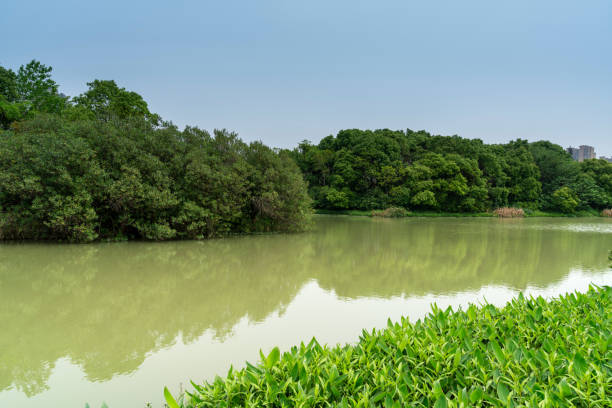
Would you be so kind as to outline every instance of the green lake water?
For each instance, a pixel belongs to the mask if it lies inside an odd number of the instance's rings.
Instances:
[[[368,217],[316,216],[311,232],[299,234],[271,234],[204,241],[107,243],[84,245],[48,244],[0,244],[0,407],[84,407],[86,402],[97,408],[105,401],[110,408],[161,406],[164,385],[176,392],[192,379],[197,382],[224,375],[231,364],[241,368],[246,360],[256,362],[261,348],[265,352],[277,345],[284,349],[315,336],[323,343],[356,342],[363,328],[384,327],[388,318],[395,320],[407,315],[413,321],[426,315],[432,301],[443,307],[488,301],[501,306],[519,292],[549,297],[572,290],[585,290],[590,283],[612,285],[612,272],[606,255],[612,247],[612,219],[596,218],[568,219],[542,218],[507,220],[488,218],[435,218],[373,219]]]

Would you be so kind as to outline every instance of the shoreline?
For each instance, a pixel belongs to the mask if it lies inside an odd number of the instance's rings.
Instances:
[[[473,218],[477,217],[494,218],[501,218],[491,212],[469,213],[437,212],[429,211],[410,211],[405,215],[396,218],[426,217],[433,218]],[[519,218],[603,218],[610,218],[603,216],[599,213],[584,211],[569,214],[549,212],[537,210],[526,213],[525,217],[516,217]],[[315,209],[314,212],[315,215],[339,215],[356,216],[375,217],[371,214],[376,211],[383,211],[381,210],[337,210]]]

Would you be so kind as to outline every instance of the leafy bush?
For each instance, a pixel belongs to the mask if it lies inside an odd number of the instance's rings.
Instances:
[[[194,391],[179,398],[183,407],[284,406],[388,407],[415,406],[455,407],[464,406],[556,406],[607,407],[612,397],[612,346],[612,287],[592,288],[585,294],[571,293],[552,300],[526,298],[521,295],[501,309],[491,305],[471,306],[464,311],[441,310],[434,305],[429,316],[412,324],[406,318],[398,323],[389,323],[387,329],[363,333],[358,344],[332,347],[321,346],[314,339],[307,345],[302,344],[283,354],[276,347],[257,365],[249,364],[242,370],[230,370],[226,378],[217,377],[213,382],[194,386]]]
[[[560,188],[553,193],[552,197],[552,201],[554,208],[564,213],[571,213],[575,211],[578,206],[580,202],[578,197],[574,191],[568,187],[565,186]]]

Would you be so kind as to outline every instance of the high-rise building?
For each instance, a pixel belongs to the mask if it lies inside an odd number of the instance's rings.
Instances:
[[[575,161],[578,161],[579,153],[579,149],[574,147],[568,147],[566,150],[572,157]]]
[[[582,154],[582,158],[580,154],[579,155],[579,161],[581,161],[591,159],[595,159],[596,157],[594,147],[585,145],[581,145],[580,147],[580,151]]]
[[[566,150],[572,157],[575,160],[581,162],[585,160],[591,159],[595,159],[596,157],[595,151],[594,147],[586,145],[582,145],[578,148],[572,147],[568,147]]]

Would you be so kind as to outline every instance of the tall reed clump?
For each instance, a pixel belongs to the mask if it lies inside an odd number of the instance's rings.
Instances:
[[[602,216],[607,217],[612,217],[612,209],[604,209],[602,212]]]
[[[289,407],[297,406],[308,407],[390,407],[417,406],[440,407],[496,406],[549,406],[608,407],[612,397],[612,287],[597,288],[591,287],[586,294],[571,293],[549,301],[542,298],[525,298],[522,294],[501,309],[491,305],[470,306],[465,310],[440,309],[434,305],[429,316],[413,324],[404,318],[382,330],[364,331],[357,344],[331,347],[322,346],[314,339],[307,345],[302,344],[283,354],[276,347],[256,365],[248,364],[241,370],[230,370],[226,378],[219,377],[202,385],[193,384],[194,392],[182,394],[177,403],[168,392],[166,398],[170,406],[188,408],[250,406]]]
[[[375,211],[377,210],[372,211],[371,215],[374,217],[398,218],[407,216],[411,213],[404,208],[400,207],[390,207],[384,210]]]
[[[521,218],[525,216],[525,212],[522,208],[508,207],[501,207],[503,208],[498,208],[494,210],[494,214],[502,218]]]

